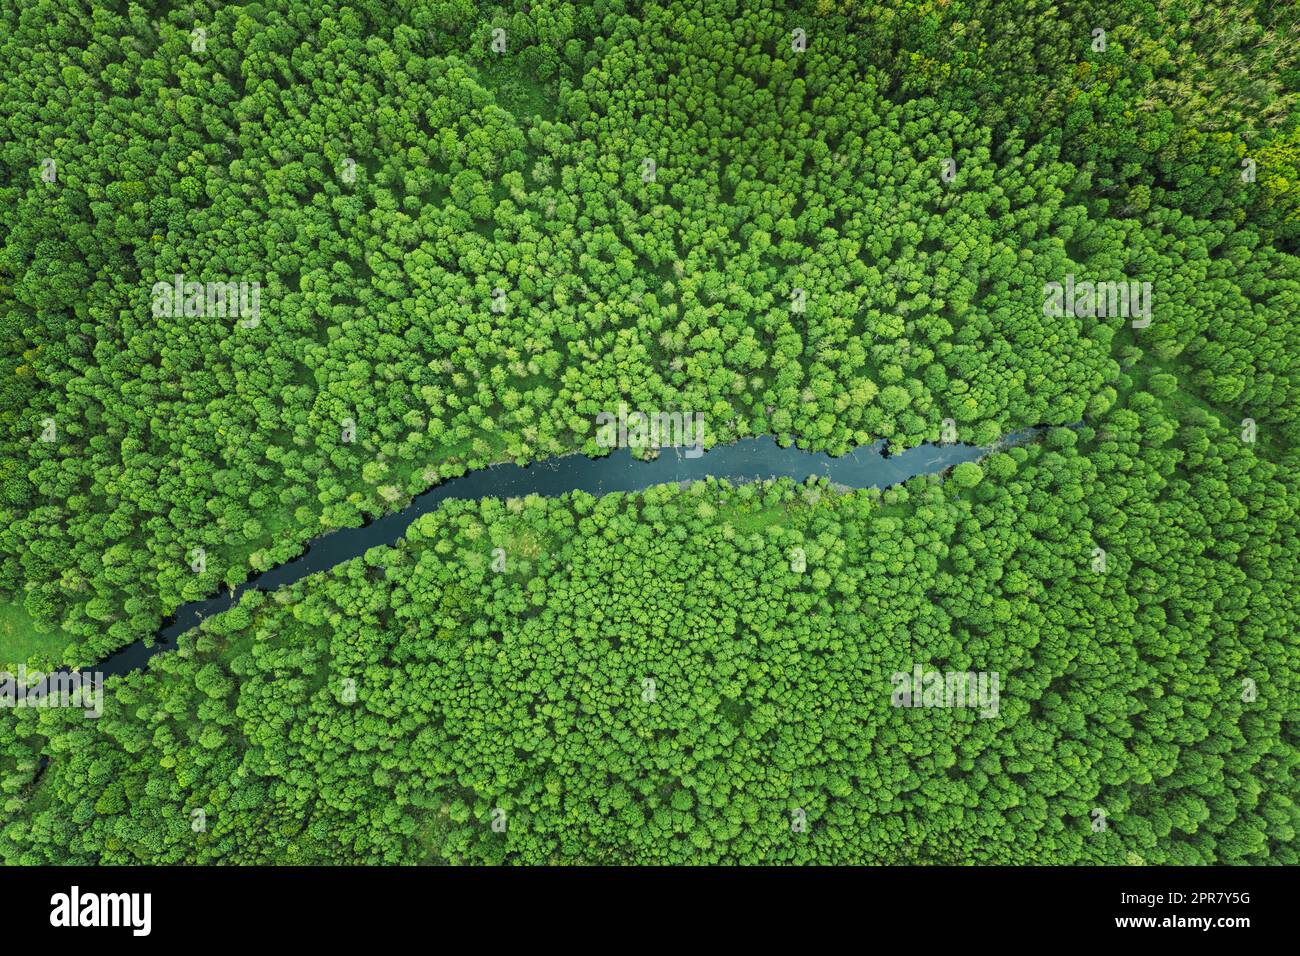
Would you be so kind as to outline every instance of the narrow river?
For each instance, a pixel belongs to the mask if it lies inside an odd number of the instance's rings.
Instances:
[[[359,527],[340,529],[311,541],[302,555],[255,577],[228,593],[182,605],[149,646],[141,639],[86,670],[101,672],[107,677],[142,669],[152,656],[176,648],[178,636],[196,626],[205,618],[228,610],[248,589],[271,591],[293,583],[308,575],[323,572],[376,546],[396,544],[412,522],[450,498],[521,497],[530,494],[552,497],[579,489],[593,495],[639,491],[657,485],[713,477],[738,482],[784,477],[801,481],[811,476],[824,477],[836,484],[858,489],[888,487],[919,475],[940,473],[959,463],[978,460],[993,449],[965,444],[925,444],[891,456],[882,442],[859,448],[840,458],[779,445],[768,435],[716,447],[695,458],[686,458],[680,449],[665,448],[654,462],[634,459],[627,448],[596,459],[577,454],[549,459],[524,467],[509,463],[473,471],[447,481],[414,498],[406,508]],[[1020,443],[1038,435],[1043,429],[1033,428],[1004,437],[999,446]]]

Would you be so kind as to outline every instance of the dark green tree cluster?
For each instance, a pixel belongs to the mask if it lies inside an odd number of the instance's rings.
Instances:
[[[904,0],[815,0],[811,8],[827,16],[825,27],[857,36],[862,58],[880,70],[894,97],[934,96],[983,118],[999,139],[1013,132],[1060,145],[1063,157],[1095,177],[1091,189],[1123,216],[1139,216],[1156,205],[1174,207],[1204,218],[1251,224],[1293,248],[1300,233],[1300,120],[1295,111],[1300,90],[1300,13],[1293,4],[1248,0],[1227,6],[1203,0],[1087,0],[1062,4],[1046,0],[949,0],[933,4]]]

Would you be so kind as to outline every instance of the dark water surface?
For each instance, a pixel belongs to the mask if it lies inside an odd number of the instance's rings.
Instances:
[[[220,595],[182,605],[150,646],[139,640],[89,669],[111,677],[142,669],[151,656],[176,648],[179,635],[198,625],[203,618],[229,610],[249,588],[270,592],[359,556],[372,547],[396,544],[412,522],[450,498],[466,499],[522,497],[530,493],[553,498],[578,489],[593,495],[639,491],[657,485],[712,477],[738,482],[784,477],[801,481],[813,475],[856,489],[888,487],[919,475],[940,473],[957,464],[982,459],[993,448],[961,444],[926,444],[889,456],[883,442],[856,449],[841,457],[781,446],[769,435],[718,446],[693,459],[685,457],[685,449],[664,448],[654,462],[634,459],[627,448],[598,459],[574,454],[546,460],[523,467],[509,463],[476,470],[446,481],[413,499],[407,507],[361,527],[340,529],[310,541],[304,553]],[[998,445],[1015,444],[1036,436],[1042,429],[1034,428],[1007,436]]]

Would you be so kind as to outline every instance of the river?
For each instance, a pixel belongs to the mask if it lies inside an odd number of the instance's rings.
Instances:
[[[247,581],[230,592],[182,605],[149,645],[144,639],[128,646],[88,670],[115,677],[143,668],[152,656],[176,648],[178,637],[206,618],[229,609],[248,589],[275,590],[364,554],[370,548],[398,543],[411,523],[449,498],[523,497],[531,493],[552,498],[578,489],[594,495],[639,491],[656,485],[714,477],[739,482],[785,477],[801,481],[811,476],[826,478],[834,484],[857,489],[889,487],[919,475],[940,473],[958,464],[983,458],[993,448],[963,444],[924,444],[890,456],[884,441],[858,448],[841,457],[782,446],[765,435],[715,447],[696,458],[685,458],[682,449],[665,448],[653,462],[635,459],[627,448],[596,459],[577,454],[548,459],[524,467],[509,463],[476,470],[441,483],[413,499],[407,507],[358,527],[337,530],[310,541],[302,554]],[[1042,428],[1032,428],[1006,436],[996,447],[1019,443],[1036,436]]]

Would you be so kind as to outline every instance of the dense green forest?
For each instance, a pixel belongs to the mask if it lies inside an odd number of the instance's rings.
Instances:
[[[110,682],[103,718],[67,709],[0,709],[0,862],[710,862],[1297,863],[1300,387],[1300,13],[1294,5],[1248,1],[1223,10],[1195,0],[864,2],[351,2],[320,12],[297,0],[179,5],[38,0],[0,13],[0,666],[87,665],[154,632],[174,609],[283,562],[324,530],[356,525],[467,469],[597,448],[595,416],[620,405],[703,412],[707,446],[761,433],[835,455],[882,438],[898,449],[955,435],[982,446],[1025,426],[1052,425],[1043,441],[880,493],[791,483],[662,487],[640,494],[450,503],[416,523],[405,541],[216,616],[144,672]],[[998,713],[894,706],[890,675],[920,667],[1001,675]],[[1045,306],[1045,287],[1078,282],[1148,285],[1149,316]],[[158,285],[257,283],[252,317],[178,296],[159,308]]]

